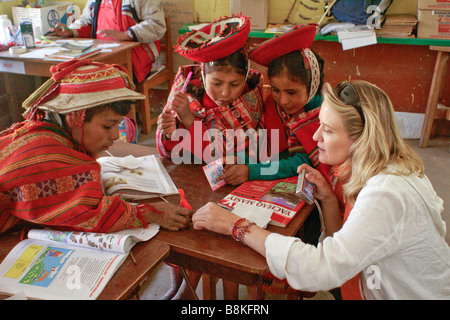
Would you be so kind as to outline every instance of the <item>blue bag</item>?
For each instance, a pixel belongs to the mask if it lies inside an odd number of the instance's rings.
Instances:
[[[382,17],[392,2],[392,0],[338,0],[331,9],[331,12],[336,19],[342,22],[348,22],[353,23],[356,25],[362,25],[369,24],[376,28],[381,28]]]

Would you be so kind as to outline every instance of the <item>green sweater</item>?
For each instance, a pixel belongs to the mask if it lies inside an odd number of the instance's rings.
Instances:
[[[274,161],[252,164],[247,163],[249,170],[249,180],[273,180],[285,178],[297,175],[297,170],[298,166],[304,163],[311,165],[310,159],[306,153],[296,153],[289,157],[289,151],[286,149],[279,154],[279,161]],[[306,105],[305,104],[304,113],[320,107],[323,101],[323,97],[319,95],[315,95],[313,99]]]

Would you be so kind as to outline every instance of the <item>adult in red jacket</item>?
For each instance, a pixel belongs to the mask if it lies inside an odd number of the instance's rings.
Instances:
[[[121,41],[139,41],[141,45],[131,50],[133,68],[134,80],[141,83],[151,71],[153,63],[160,53],[160,39],[164,36],[166,29],[164,14],[159,0],[88,0],[81,17],[67,28],[65,24],[60,23],[50,30],[63,37],[93,38],[104,39],[109,39]]]

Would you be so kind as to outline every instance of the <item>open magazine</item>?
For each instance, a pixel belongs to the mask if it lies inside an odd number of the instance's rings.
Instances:
[[[167,195],[178,194],[178,190],[163,165],[161,161],[157,156],[153,155],[136,158],[130,155],[126,157],[102,157],[97,160],[101,165],[101,179],[105,194],[110,195],[119,195],[121,198],[133,200],[145,199]]]
[[[243,183],[224,198],[218,202],[219,205],[242,217],[246,218],[253,221],[263,228],[268,224],[270,224],[281,227],[286,227],[293,218],[306,203],[296,194],[297,176],[276,180],[253,180]]]
[[[114,233],[67,232],[44,229],[29,230],[28,238],[17,244],[0,265],[0,293],[14,295],[24,291],[27,298],[52,300],[61,299],[71,299],[92,300],[97,298],[113,275],[127,257],[131,249],[137,242],[150,240],[159,230],[159,226],[151,223],[147,228],[129,229]]]

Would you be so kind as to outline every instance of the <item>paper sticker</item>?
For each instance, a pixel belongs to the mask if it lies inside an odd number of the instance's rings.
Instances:
[[[217,159],[217,160],[203,167],[203,169],[213,191],[214,191],[221,187],[225,185],[227,183],[223,180],[219,180],[218,178],[223,174],[223,164],[222,159]]]
[[[10,60],[0,59],[0,72],[14,73],[21,74],[25,74],[25,69],[24,62],[22,61],[16,61]]]

